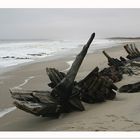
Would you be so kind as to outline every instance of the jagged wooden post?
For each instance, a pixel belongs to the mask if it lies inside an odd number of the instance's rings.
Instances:
[[[140,52],[137,48],[135,44],[134,43],[134,48],[138,55],[140,55]]]
[[[121,61],[116,58],[117,59],[110,57],[104,50],[103,53],[107,58],[108,60],[108,65],[111,66],[117,67],[125,65],[123,64],[125,63]]]
[[[62,81],[54,87],[54,88],[51,93],[52,96],[57,99],[60,104],[61,105],[65,108],[67,109],[68,105],[68,101],[71,95],[72,95],[72,91],[74,86],[74,81],[78,71],[82,62],[84,58],[87,53],[89,47],[93,40],[95,36],[95,33],[93,33],[85,46],[84,46],[82,50],[77,56],[70,69],[67,73],[67,74],[63,80],[62,78]]]
[[[134,45],[130,44],[130,47],[128,44],[124,46],[124,48],[128,54],[127,57],[127,58],[131,60],[136,59],[139,57],[140,57],[140,53],[135,44]]]

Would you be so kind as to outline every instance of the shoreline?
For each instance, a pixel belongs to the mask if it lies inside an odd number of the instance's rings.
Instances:
[[[120,115],[122,112],[122,116],[130,119],[134,117],[128,114],[133,112],[133,106],[134,108],[138,107],[138,97],[139,97],[138,93],[129,96],[126,94],[122,94],[118,93],[116,99],[112,101],[108,101],[101,104],[97,104],[89,105],[91,104],[82,103],[85,105],[86,111],[80,112],[74,112],[67,114],[62,115],[61,118],[55,120],[50,118],[43,118],[37,117],[22,111],[18,109],[16,109],[9,113],[4,116],[5,117],[0,118],[0,124],[1,122],[0,130],[3,131],[15,130],[18,131],[24,130],[24,131],[28,130],[33,131],[31,130],[36,130],[40,131],[45,130],[67,131],[70,130],[74,131],[75,130],[88,130],[101,131],[122,130],[123,126],[119,127],[119,124],[115,127],[111,124],[112,120],[116,118],[116,122],[114,123],[120,123],[123,119]],[[58,59],[46,61],[44,59],[38,62],[35,62],[31,64],[23,65],[12,70],[4,73],[0,75],[3,79],[3,84],[0,84],[1,93],[1,97],[0,102],[1,108],[8,108],[12,105],[13,99],[10,97],[9,88],[16,87],[20,87],[20,84],[22,89],[27,89],[34,90],[32,89],[44,90],[51,90],[46,84],[50,82],[46,74],[45,69],[47,67],[54,67],[61,71],[65,71],[69,69],[73,59],[74,59],[74,55],[71,56],[63,57]],[[92,53],[89,52],[80,68],[79,72],[75,80],[79,80],[89,73],[91,70],[97,66],[99,66],[100,70],[107,66],[107,60],[102,54],[101,50],[106,50],[111,56],[115,57],[122,56],[127,56],[123,48],[119,46],[117,47],[105,48],[96,51]],[[120,86],[125,83],[129,81],[134,81],[134,78],[127,80],[129,76],[124,76],[124,80],[115,85]],[[130,103],[136,102],[128,111],[128,113],[123,111],[125,110],[130,101]],[[135,125],[129,129],[135,130],[140,129],[139,125]],[[136,118],[136,123],[140,123],[138,118],[140,115]],[[106,120],[108,120],[111,127],[106,124]],[[131,125],[126,120],[125,125]],[[16,118],[16,119],[11,122],[11,118]],[[114,106],[117,110],[115,113]],[[121,110],[121,105],[124,105]],[[79,125],[77,122],[79,119]],[[132,102],[131,100],[132,97]]]
[[[0,69],[0,75],[4,74],[6,72],[12,71],[19,68],[20,67],[29,65],[42,62],[47,61],[54,61],[58,59],[62,59],[70,57],[71,59],[71,57],[75,57],[77,53],[81,50],[81,47],[76,47],[78,48],[74,48],[70,50],[66,50],[63,52],[56,54],[48,56],[46,56],[42,58],[38,58],[34,60],[27,62],[20,63],[15,65],[7,66],[9,67],[4,67]],[[124,40],[122,39],[122,42],[116,44],[114,45],[113,43],[113,47],[111,44],[108,44],[108,46],[103,47],[103,44],[102,47],[100,46],[101,48],[97,48],[97,46],[100,47],[97,45],[96,47],[96,44],[94,44],[94,41],[90,48],[88,54],[97,53],[104,49],[109,49],[113,48],[113,49],[117,47],[118,49],[118,46],[122,46],[128,43],[135,43],[135,41],[137,41],[136,43],[140,43],[140,40],[131,39],[129,40],[125,40],[125,42],[123,42]]]

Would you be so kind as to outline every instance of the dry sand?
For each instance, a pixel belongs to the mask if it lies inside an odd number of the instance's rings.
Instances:
[[[131,93],[133,94],[125,93],[117,93],[116,99],[112,101],[107,101],[102,103],[92,104],[88,104],[84,103],[86,111],[80,112],[74,112],[66,114],[62,114],[59,119],[43,118],[32,115],[22,111],[18,109],[16,109],[8,114],[0,118],[0,130],[3,131],[30,131],[28,130],[35,131],[45,131],[43,130],[52,131],[54,130],[59,131],[70,131],[68,130],[77,131],[89,131],[87,130],[96,131],[113,131],[120,130],[118,131],[135,130],[140,130],[140,92],[138,93]],[[45,61],[28,65],[22,66],[8,72],[4,73],[0,75],[0,108],[12,107],[13,100],[10,96],[8,89],[10,88],[17,87],[24,89],[34,89],[49,90],[48,84],[49,80],[46,74],[45,69],[47,67],[54,67],[62,71],[68,68],[70,66],[66,62],[75,59],[72,57],[68,57],[70,58],[65,58],[53,61]],[[85,59],[76,78],[78,80],[82,78],[90,71],[98,65],[101,69],[107,66],[107,59],[103,55],[99,49],[96,53],[88,54]],[[109,54],[114,57],[125,56],[127,55],[122,47],[114,47],[116,48],[105,49]],[[124,79],[116,84],[119,88],[122,85],[129,83],[136,82],[139,80],[140,76],[130,76],[124,75]]]

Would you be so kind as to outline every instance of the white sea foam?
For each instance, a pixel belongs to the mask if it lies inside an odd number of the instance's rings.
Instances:
[[[9,42],[1,43],[0,41],[0,68],[7,67],[20,64],[23,63],[30,62],[40,58],[54,56],[54,55],[64,53],[65,51],[70,50],[76,48],[79,43],[78,42],[62,41],[35,41],[33,42]]]
[[[45,57],[49,57],[53,56],[57,54],[65,54],[70,53],[72,54],[77,53],[76,50],[77,48],[81,49],[81,48],[85,42],[85,40],[80,41],[68,41],[68,40],[66,41],[26,41],[22,41],[2,42],[1,40],[0,45],[0,66],[1,70],[2,68],[20,64],[29,62]],[[98,39],[95,39],[93,42],[93,46],[91,46],[89,51],[93,51],[94,50],[103,48],[112,47],[112,46],[127,41],[117,40]]]
[[[0,118],[1,118],[7,114],[15,110],[17,108],[15,107],[8,107],[10,108],[0,109]]]

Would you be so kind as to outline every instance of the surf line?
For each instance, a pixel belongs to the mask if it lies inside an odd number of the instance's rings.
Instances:
[[[35,76],[31,76],[29,77],[26,79],[25,79],[23,83],[15,87],[12,88],[15,89],[22,89],[22,85],[23,86],[29,82],[29,80],[33,79],[34,77],[35,79]]]
[[[73,60],[65,62],[70,66],[68,68],[62,71],[63,72],[68,71],[71,67],[74,61],[75,60]]]
[[[15,110],[17,108],[15,107],[8,107],[10,108],[0,109],[0,118],[1,118],[7,114]]]

